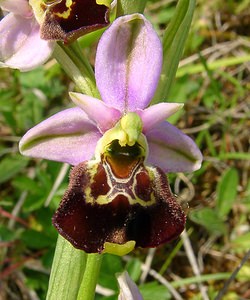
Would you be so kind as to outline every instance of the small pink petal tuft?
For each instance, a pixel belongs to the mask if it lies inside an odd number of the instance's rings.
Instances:
[[[84,94],[70,92],[70,96],[73,102],[82,109],[88,115],[89,119],[93,120],[97,125],[101,132],[103,133],[114,126],[117,122],[121,116],[121,112],[116,109],[109,106],[102,101],[100,100]]]
[[[184,106],[180,103],[158,103],[160,104],[153,105],[143,110],[137,111],[137,112],[141,118],[143,123],[143,132],[145,133],[164,121]]]

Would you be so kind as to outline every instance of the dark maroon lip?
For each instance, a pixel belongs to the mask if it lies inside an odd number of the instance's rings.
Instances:
[[[178,237],[184,228],[186,219],[185,214],[170,191],[166,175],[162,170],[156,167],[149,167],[144,165],[144,160],[137,146],[120,149],[115,142],[112,149],[102,156],[102,161],[86,161],[74,167],[71,173],[69,186],[58,209],[54,215],[53,222],[59,233],[72,243],[75,247],[83,250],[88,253],[103,252],[105,242],[123,245],[129,241],[136,241],[136,247],[156,247]]]
[[[46,11],[45,18],[41,27],[41,38],[48,40],[59,40],[64,41],[66,44],[75,40],[79,37],[90,32],[104,27],[109,24],[109,8],[104,5],[99,5],[93,0],[78,0],[72,1],[72,5],[70,7],[66,7],[66,0],[58,2],[52,5],[44,6],[44,10]]]

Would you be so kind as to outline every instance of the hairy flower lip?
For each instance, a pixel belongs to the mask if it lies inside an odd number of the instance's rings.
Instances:
[[[69,187],[64,196],[59,208],[53,216],[53,223],[61,235],[70,241],[76,248],[81,249],[88,253],[102,253],[106,243],[125,245],[130,241],[136,241],[136,247],[155,247],[172,240],[179,236],[184,228],[186,218],[184,213],[171,192],[169,188],[165,174],[158,168],[140,166],[135,176],[131,177],[132,182],[126,180],[121,181],[113,175],[111,184],[107,168],[100,178],[100,166],[102,170],[103,166],[100,162],[83,162],[72,169]],[[133,183],[136,197],[146,197],[145,199],[133,198],[130,185]],[[116,184],[121,189],[119,193],[114,192],[116,188]],[[108,189],[99,189],[100,186],[108,186]],[[146,177],[141,181],[138,176]],[[147,199],[149,194],[152,199]]]

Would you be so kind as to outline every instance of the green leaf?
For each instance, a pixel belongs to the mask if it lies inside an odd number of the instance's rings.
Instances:
[[[229,168],[231,169],[226,170],[222,176],[217,186],[216,190],[217,194],[217,198],[216,207],[219,217],[223,218],[228,215],[231,209],[236,198],[237,192],[237,188],[239,180],[239,176],[237,170],[233,168]]]
[[[99,40],[101,36],[106,29],[104,28],[100,28],[102,29],[96,30],[94,31],[82,36],[78,39],[79,44],[82,49],[86,48],[86,49],[90,47]]]
[[[218,158],[222,160],[226,160],[230,159],[237,160],[250,160],[250,153],[244,152],[227,152],[229,153],[225,153],[219,154],[219,157]]]
[[[112,290],[117,290],[117,283],[115,279],[115,274],[123,271],[122,260],[121,262],[121,257],[115,255],[109,254],[104,254],[99,278],[99,284],[107,288],[114,289]]]
[[[170,22],[165,32],[163,39],[163,64],[161,76],[157,90],[154,98],[152,103],[156,103],[167,99],[175,77],[179,62],[181,58],[190,27],[195,7],[195,0],[179,0],[176,9],[175,13]]]
[[[40,184],[36,182],[32,179],[28,177],[23,176],[19,176],[12,181],[12,185],[16,188],[22,191],[28,191],[35,194],[39,193],[40,195],[41,187],[38,185]]]
[[[45,195],[43,195],[43,191],[44,190],[40,189],[40,192],[36,194],[29,194],[26,199],[22,208],[24,213],[30,213],[43,207],[46,199]]]
[[[23,89],[24,88],[39,88],[43,87],[47,85],[47,82],[45,76],[45,69],[41,67],[35,69],[30,72],[20,72],[19,77],[20,83]]]
[[[23,158],[21,155],[17,155],[13,157],[7,157],[3,159],[0,163],[0,183],[1,183],[5,182],[13,177],[18,173],[25,168],[28,162],[28,160],[27,158]]]
[[[27,247],[29,247],[33,249],[40,249],[53,246],[54,242],[53,238],[41,232],[34,230],[30,229],[23,232],[21,238]]]
[[[16,232],[14,232],[7,228],[2,225],[0,225],[0,241],[11,241],[15,239],[16,237]]]
[[[167,289],[163,285],[159,285],[158,283],[154,281],[154,282],[147,283],[138,287],[142,295],[144,300],[149,300],[156,299],[165,300],[172,299],[170,294]]]
[[[224,272],[222,273],[207,274],[201,275],[199,277],[195,276],[196,277],[190,277],[181,279],[181,278],[173,282],[172,283],[173,287],[176,288],[183,287],[188,285],[195,284],[202,282],[210,281],[213,280],[213,281],[220,280],[224,280],[229,278],[231,274],[230,272]]]
[[[31,289],[35,289],[41,291],[42,291],[43,297],[47,289],[48,283],[48,278],[47,274],[44,274],[40,272],[26,268],[25,267],[24,271],[26,279],[25,284],[26,282],[27,287]]]
[[[250,55],[248,54],[246,55],[238,56],[234,57],[230,57],[219,59],[216,60],[207,64],[210,70],[216,70],[220,68],[223,68],[236,65],[238,64],[242,64],[250,60]],[[177,76],[178,77],[182,77],[180,76],[187,75],[196,74],[204,71],[204,65],[200,63],[198,64],[194,64],[186,65],[178,69]]]
[[[41,258],[41,260],[44,267],[45,265],[45,267],[50,269],[52,265],[53,261],[54,253],[55,250],[51,248],[49,248],[44,254]]]
[[[247,251],[249,249],[250,241],[250,232],[247,232],[235,238],[232,242],[232,247],[236,252],[240,252]]]
[[[176,7],[174,6],[166,6],[168,7],[163,7],[159,10],[157,12],[157,25],[159,26],[161,24],[168,24],[173,16],[175,12]]]
[[[127,264],[126,269],[128,272],[131,278],[134,282],[138,281],[141,275],[141,264],[142,264],[140,260],[136,258],[132,258]]]
[[[14,102],[9,100],[12,99],[15,95],[15,94],[13,90],[4,90],[0,91],[0,111],[3,112],[13,112],[14,104]]]
[[[196,223],[205,227],[211,234],[220,235],[225,234],[227,230],[225,225],[223,221],[218,215],[216,211],[211,208],[206,207],[201,209],[190,212],[189,216],[192,221]]]
[[[85,268],[86,260],[86,254],[84,251],[75,249],[69,242],[59,235],[58,238],[53,262],[52,267],[47,296],[46,300],[56,300],[63,299],[72,300],[76,300],[78,292],[84,272]]]

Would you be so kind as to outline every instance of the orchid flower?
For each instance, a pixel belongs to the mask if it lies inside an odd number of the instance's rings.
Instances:
[[[109,24],[109,8],[111,5],[111,0],[36,0],[28,0],[33,9],[37,20],[41,25],[41,37],[46,40],[60,40],[68,43],[87,33],[106,26]]]
[[[44,63],[49,58],[53,51],[54,43],[51,41],[46,41],[40,38],[40,26],[34,16],[32,9],[27,0],[0,0],[0,7],[4,10],[9,12],[0,22],[0,67],[7,67],[19,69],[23,71],[28,71]]]
[[[51,55],[55,45],[55,41],[61,40],[67,43],[86,33],[108,25],[108,7],[104,5],[100,5],[103,1],[97,4],[95,0],[85,0],[71,1],[69,7],[67,1],[56,0],[52,1],[30,0],[0,0],[0,8],[9,13],[0,21],[0,67],[7,67],[19,69],[22,71],[29,71],[46,62]]]
[[[53,218],[53,223],[57,230],[76,247],[89,253],[106,252],[122,255],[127,253],[135,247],[154,247],[178,237],[185,225],[185,215],[170,190],[165,172],[189,172],[200,168],[202,156],[196,145],[191,139],[165,120],[183,106],[178,103],[161,103],[148,107],[157,86],[161,70],[162,60],[162,48],[160,40],[150,24],[143,15],[135,14],[118,18],[104,33],[99,42],[96,55],[95,70],[96,81],[102,100],[78,93],[70,93],[70,97],[77,106],[57,113],[28,131],[20,141],[20,150],[22,154],[33,157],[38,157],[68,163],[75,166],[71,172],[69,187],[64,196],[60,205]]]
[[[128,271],[125,271],[117,276],[118,283],[120,288],[120,292],[118,298],[118,300],[143,300],[143,298],[138,288],[134,282],[132,280],[127,272]]]

